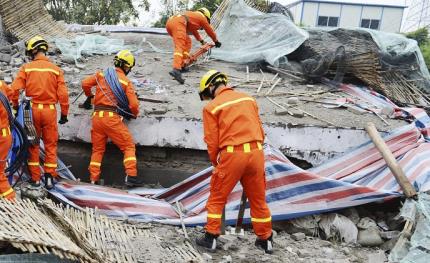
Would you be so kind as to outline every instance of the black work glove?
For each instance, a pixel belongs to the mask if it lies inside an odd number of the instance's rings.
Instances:
[[[68,122],[67,115],[63,115],[62,113],[60,120],[59,119],[59,124],[64,124]]]
[[[92,108],[91,100],[94,96],[93,95],[88,97],[87,98],[84,103],[83,103],[78,107],[83,108],[87,110],[91,110]]]
[[[215,43],[215,47],[218,48],[220,48],[222,44],[220,43],[222,42],[216,41]]]
[[[207,43],[203,40],[200,41],[201,45],[205,45]]]

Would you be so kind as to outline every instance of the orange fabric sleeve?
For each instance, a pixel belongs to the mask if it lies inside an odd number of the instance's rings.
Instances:
[[[18,106],[18,102],[20,90],[24,89],[26,86],[26,75],[24,67],[21,67],[16,77],[12,83],[12,87],[11,85],[12,91],[12,98],[11,98],[13,106],[16,107]]]
[[[126,87],[125,92],[129,102],[129,107],[132,113],[135,117],[137,117],[139,113],[139,102],[132,83],[129,81],[127,86]]]
[[[96,86],[97,84],[97,79],[96,81],[97,74],[89,76],[82,80],[82,81],[81,85],[84,92],[87,97],[91,96],[93,95],[91,91],[92,87]]]
[[[57,95],[58,99],[61,109],[61,114],[63,115],[67,115],[69,110],[69,98],[67,86],[66,86],[64,78],[64,74],[62,70],[60,70],[60,74],[57,79],[57,85],[58,83],[57,90]]]
[[[217,36],[212,27],[207,20],[203,20],[202,26],[205,31],[214,42],[218,41],[217,40]]]
[[[216,117],[210,113],[210,111],[205,108],[204,107],[203,113],[204,135],[204,141],[205,141],[207,145],[207,149],[209,156],[211,162],[212,162],[213,166],[217,166],[217,159],[219,151],[219,132],[218,123]]]

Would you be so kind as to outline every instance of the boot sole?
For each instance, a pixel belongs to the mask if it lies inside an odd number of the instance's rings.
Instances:
[[[176,75],[175,75],[171,72],[169,72],[169,76],[170,75],[177,81],[182,85],[185,83],[185,80],[181,79],[178,79]]]

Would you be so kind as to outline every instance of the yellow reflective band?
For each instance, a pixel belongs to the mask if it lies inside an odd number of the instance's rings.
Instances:
[[[5,137],[7,136],[7,132],[6,128],[3,128],[2,131],[2,136]]]
[[[96,112],[93,112],[92,116],[94,117],[96,114]]]
[[[99,111],[99,117],[103,117],[104,115],[104,111]]]
[[[254,101],[254,99],[249,97],[244,97],[246,98],[242,98],[235,100],[224,103],[214,108],[211,112],[213,114],[215,113],[222,108],[223,108],[230,105],[245,101]]]
[[[185,52],[183,52],[183,54],[189,56],[190,54],[191,53]]]
[[[5,192],[1,194],[3,198],[4,197],[5,197],[14,192],[15,191],[11,188]]]
[[[128,85],[128,82],[123,80],[119,79],[119,82],[125,85]]]
[[[45,68],[31,68],[29,69],[25,69],[25,72],[34,72],[32,71],[41,72],[51,72],[57,75],[59,75],[61,74],[57,71],[53,69]]]
[[[234,146],[227,146],[227,152],[230,153],[234,152]]]
[[[127,157],[129,158],[125,158],[123,162],[124,163],[128,162],[129,161],[136,161],[136,157]]]
[[[38,109],[43,109],[43,104],[38,104]]]
[[[247,153],[251,152],[250,144],[249,143],[245,143],[244,145],[243,143],[244,152]]]
[[[267,217],[269,218],[251,218],[252,223],[253,222],[259,223],[263,223],[270,222],[271,221],[271,217]]]
[[[208,214],[207,217],[210,218],[217,219],[221,219],[222,218],[222,214]]]
[[[100,76],[104,77],[104,74],[103,73],[99,73]]]
[[[40,165],[39,162],[28,162],[28,165],[31,166],[39,166]]]
[[[91,165],[94,166],[100,167],[102,165],[100,164],[102,163],[98,162],[91,161],[90,163],[90,167]]]
[[[175,51],[174,56],[178,56],[183,57],[183,54],[181,53],[176,52]]]
[[[262,144],[259,142],[257,142],[258,149],[261,150],[262,150]]]
[[[50,109],[53,110],[55,109],[54,105],[50,104],[52,105],[49,105]]]
[[[46,167],[53,168],[57,168],[57,164],[55,163],[56,164],[52,163],[45,163],[44,166]]]
[[[108,112],[108,116],[111,117],[113,117],[114,116],[113,112]]]
[[[0,87],[2,87],[3,83],[2,85],[2,81],[0,81]]]

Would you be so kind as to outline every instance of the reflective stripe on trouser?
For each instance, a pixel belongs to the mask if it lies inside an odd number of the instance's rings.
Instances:
[[[210,185],[210,195],[206,207],[208,212],[206,230],[210,233],[217,235],[220,234],[221,218],[222,211],[227,201],[228,196],[239,181],[241,182],[249,201],[251,210],[252,223],[254,231],[259,238],[266,239],[270,237],[272,230],[271,215],[265,199],[265,187],[264,154],[262,150],[258,149],[254,149],[249,152],[238,151],[233,153],[229,153],[223,150],[220,154],[220,162],[215,169],[212,175]]]
[[[4,173],[6,166],[6,161],[8,154],[10,148],[12,144],[12,137],[10,134],[6,136],[0,136],[0,197],[8,199],[14,199],[15,197],[15,193],[11,187],[7,179],[5,172]]]
[[[184,52],[188,52],[191,48],[191,40],[187,33],[186,25],[184,17],[175,17],[170,19],[169,19],[166,25],[166,28],[169,34],[173,39],[174,45],[173,68],[177,69],[181,69],[183,65],[184,57]],[[189,45],[189,49],[187,49],[188,47]],[[189,39],[189,44],[188,42]]]
[[[33,123],[37,133],[37,135],[41,137],[43,141],[45,149],[45,155],[44,172],[52,174],[53,176],[57,176],[56,170],[57,166],[57,151],[58,135],[57,116],[57,112],[50,107],[38,107],[42,104],[33,104],[32,110],[33,114]],[[40,152],[39,145],[31,145],[29,149],[28,168],[33,181],[39,181],[41,177],[41,170],[39,164],[39,160]]]
[[[106,148],[107,139],[110,138],[115,145],[123,152],[124,156],[123,162],[127,175],[136,176],[137,174],[135,151],[135,145],[132,137],[126,125],[122,121],[121,117],[115,113],[112,117],[98,117],[98,115],[93,117],[91,134],[92,146],[92,154],[89,168],[91,181],[98,181],[100,177],[102,159]]]

